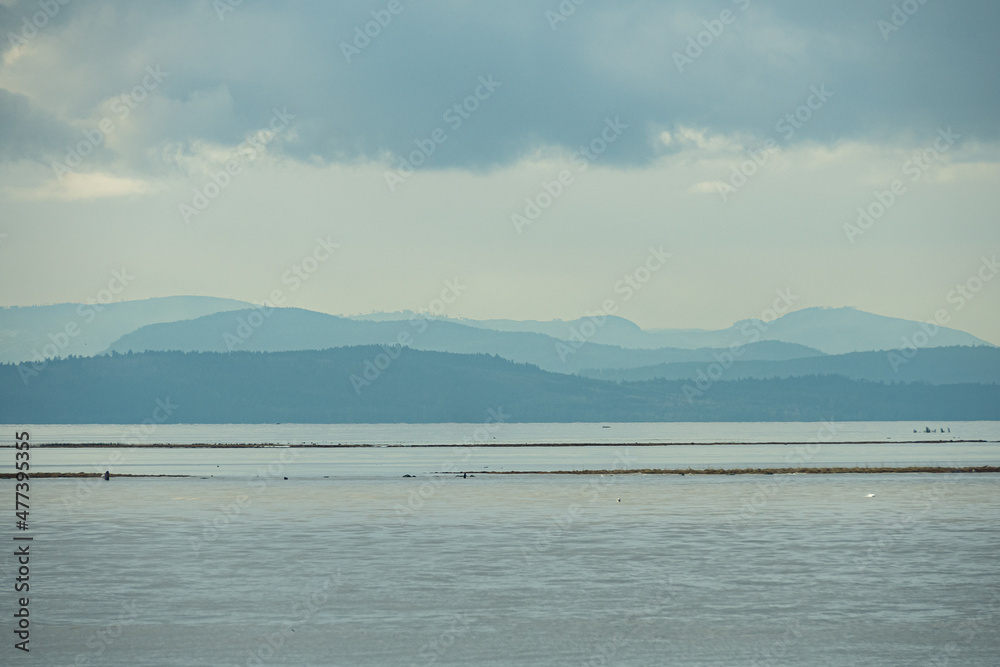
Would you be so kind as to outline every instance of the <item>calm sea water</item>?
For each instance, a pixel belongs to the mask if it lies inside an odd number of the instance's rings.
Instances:
[[[997,665],[1000,643],[1000,475],[561,476],[434,475],[441,462],[472,470],[492,463],[447,460],[452,455],[496,456],[521,469],[594,453],[596,468],[621,467],[622,457],[678,449],[630,447],[626,441],[593,448],[422,448],[198,450],[33,449],[33,463],[65,469],[77,454],[128,455],[119,472],[189,470],[193,478],[36,479],[31,487],[31,653],[14,652],[11,595],[4,596],[0,663],[50,665],[845,665]],[[754,425],[756,441],[793,443],[688,447],[718,454],[720,468],[801,451],[831,458],[855,456],[869,445],[836,445],[816,440],[816,424],[801,427]],[[979,432],[987,444],[903,444],[903,435],[886,445],[947,460],[960,450],[972,456],[996,456],[997,423],[950,424],[953,438]],[[0,586],[12,586],[16,564],[10,547],[0,557]],[[701,432],[707,441],[739,440],[739,424]],[[917,426],[882,424],[844,428],[841,433],[887,433]],[[441,444],[422,431],[402,444]],[[326,456],[361,454],[353,466]],[[13,516],[1,535],[11,546]],[[44,427],[32,427],[33,442],[41,441]],[[861,435],[834,440],[880,440]]]

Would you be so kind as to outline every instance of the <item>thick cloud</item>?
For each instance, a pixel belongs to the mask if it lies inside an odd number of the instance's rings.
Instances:
[[[46,155],[56,155],[63,145],[75,138],[69,127],[44,112],[34,107],[26,97],[0,89],[0,160],[10,160],[31,159]]]
[[[202,143],[231,146],[268,125],[277,107],[296,115],[291,127],[272,140],[273,149],[303,160],[350,162],[406,156],[439,127],[447,138],[423,164],[430,168],[487,169],[552,149],[572,150],[598,136],[609,117],[630,126],[602,158],[613,165],[643,164],[672,149],[659,138],[681,126],[759,139],[780,135],[776,123],[806,103],[815,85],[834,93],[788,140],[833,144],[845,140],[920,146],[939,128],[951,126],[966,139],[998,139],[1000,4],[972,1],[894,3],[912,11],[893,15],[893,3],[849,0],[834,3],[746,0],[712,2],[629,0],[598,2],[508,0],[502,3],[400,0],[398,14],[386,12],[390,0],[344,3],[309,0],[275,3],[245,1],[225,12],[228,1],[148,2],[69,2],[25,46],[9,36],[40,8],[35,1],[0,8],[4,62],[0,79],[0,125],[0,156],[6,159],[44,156],[70,132],[91,126],[108,113],[109,101],[141,85],[146,66],[159,66],[170,75],[137,108],[112,148],[138,165]],[[486,97],[479,77],[500,82],[487,99],[469,101],[468,119],[447,111],[477,92]],[[63,122],[28,123],[23,95],[40,113]]]

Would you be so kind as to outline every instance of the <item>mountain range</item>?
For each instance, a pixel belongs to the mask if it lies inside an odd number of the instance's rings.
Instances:
[[[419,349],[464,353],[498,354],[515,361],[525,361],[556,372],[576,372],[586,369],[624,369],[670,363],[710,361],[728,347],[740,349],[739,361],[783,361],[856,352],[897,349],[928,326],[919,322],[881,316],[849,308],[806,308],[788,313],[772,321],[746,320],[722,330],[661,329],[645,331],[627,319],[613,316],[547,321],[484,320],[456,319],[409,312],[371,314],[346,317],[293,308],[270,308],[233,300],[191,295],[122,302],[0,308],[0,362],[16,362],[116,352],[151,350],[211,351],[284,351],[357,345],[399,343]],[[921,347],[990,346],[988,342],[961,331],[937,326]]]
[[[844,308],[806,308],[769,321],[747,320],[724,330],[644,330],[621,317],[589,317],[571,321],[466,320],[411,313],[376,313],[347,317],[294,308],[275,308],[209,297],[174,297],[107,304],[70,304],[0,309],[1,409],[11,421],[112,421],[132,418],[157,395],[185,396],[188,421],[461,421],[491,403],[519,410],[518,419],[545,421],[640,420],[758,420],[819,419],[832,410],[845,419],[907,419],[934,414],[936,419],[992,419],[1000,416],[994,398],[1000,384],[1000,348],[961,331]]]
[[[721,372],[726,380],[782,378],[835,375],[857,380],[888,383],[905,382],[920,382],[929,384],[980,383],[1000,383],[1000,347],[958,347],[899,351],[861,352],[784,360],[762,361],[743,358],[729,362],[729,357],[708,364],[687,362],[669,363],[633,368],[619,368],[585,369],[579,372],[580,376],[613,381],[641,381],[657,379],[697,381],[704,377]]]
[[[209,314],[253,307],[250,303],[227,299],[208,297],[177,296],[142,300],[105,303],[68,303],[42,306],[0,307],[0,362],[38,361],[45,358],[59,358],[73,355],[90,356],[103,353],[119,338],[142,327],[152,324],[190,319]]]
[[[111,352],[147,351],[226,352],[241,351],[276,352],[374,344],[383,345],[398,344],[415,349],[466,354],[494,354],[516,362],[530,363],[548,371],[570,373],[589,367],[610,368],[632,368],[668,362],[708,362],[721,350],[671,348],[633,349],[581,340],[563,340],[530,331],[501,331],[476,327],[448,320],[421,319],[375,321],[351,319],[293,308],[244,310],[213,314],[186,321],[148,325],[122,337],[108,348]],[[793,343],[766,341],[746,345],[744,357],[757,360],[785,360],[823,354],[816,350]]]
[[[660,329],[644,330],[629,320],[615,316],[607,316],[586,339],[591,342],[630,348],[648,349],[670,347],[687,349],[728,347],[734,344],[747,344],[760,341],[793,343],[829,354],[896,349],[904,338],[912,338],[915,332],[922,330],[922,323],[905,319],[882,316],[847,307],[837,308],[810,307],[788,313],[769,321],[754,318],[740,321],[725,329],[717,330],[685,329]],[[522,321],[503,319],[475,320],[435,317],[488,330],[538,333],[562,340],[573,340],[599,320],[593,318],[583,318],[567,321]],[[935,325],[929,347],[990,345],[990,343],[965,332]],[[422,315],[405,311],[400,313],[382,313],[358,316],[351,318],[372,321],[404,320]]]

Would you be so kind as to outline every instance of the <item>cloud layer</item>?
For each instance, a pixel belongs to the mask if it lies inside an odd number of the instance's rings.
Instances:
[[[921,144],[940,127],[954,126],[965,140],[997,140],[1000,5],[967,1],[802,3],[791,0],[714,2],[629,0],[599,2],[512,0],[503,3],[380,1],[339,3],[304,0],[278,3],[254,2],[70,2],[18,2],[0,5],[0,160],[65,158],[66,147],[107,118],[117,122],[113,137],[95,148],[89,166],[105,161],[147,171],[175,167],[205,146],[232,146],[266,126],[277,107],[296,115],[294,127],[270,147],[297,160],[330,163],[381,161],[396,164],[439,130],[447,137],[419,167],[483,170],[552,151],[571,152],[598,136],[607,118],[619,117],[630,128],[602,159],[619,166],[642,165],[678,148],[661,139],[681,127],[761,141],[779,134],[779,122],[805,105],[814,86],[825,86],[834,95],[828,105],[788,138],[789,143],[859,141],[902,145]],[[475,97],[481,76],[499,82],[487,100]],[[127,118],[119,118],[122,100],[143,94]],[[169,73],[150,90],[147,67]]]

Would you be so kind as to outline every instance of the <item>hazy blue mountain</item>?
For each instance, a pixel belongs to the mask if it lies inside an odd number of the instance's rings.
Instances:
[[[799,377],[815,375],[837,375],[858,380],[885,382],[922,382],[931,384],[982,383],[1000,383],[1000,348],[982,346],[964,347],[929,348],[907,352],[911,359],[899,351],[887,352],[864,352],[777,361],[739,360],[729,365],[728,358],[710,363],[681,362],[626,369],[585,369],[578,374],[592,378],[619,381],[643,381],[655,379],[680,380],[695,380],[706,377],[714,377],[722,368],[722,377],[727,380]]]
[[[594,326],[595,320],[588,318],[565,321],[521,321],[502,319],[476,320],[439,317],[435,319],[460,323],[469,326],[500,331],[540,333],[563,340],[571,340],[582,332],[590,342],[629,348],[657,349],[667,347],[691,349],[727,347],[735,343],[747,344],[759,341],[778,341],[798,344],[830,354],[893,349],[902,346],[902,338],[924,330],[920,322],[881,316],[850,308],[821,308],[813,307],[788,313],[769,323],[756,319],[744,320],[722,330],[676,329],[643,330],[633,322],[620,317],[610,316],[600,321],[600,326]],[[928,339],[926,346],[989,345],[989,343],[964,332],[947,328],[938,328]],[[387,321],[405,319],[412,313],[377,313],[355,316],[351,319],[369,321]]]
[[[426,316],[430,319],[452,322],[472,327],[497,331],[537,333],[561,340],[570,340],[581,336],[590,342],[629,348],[639,348],[652,349],[668,346],[661,343],[656,336],[651,336],[634,323],[622,317],[612,316],[597,319],[581,318],[574,320],[554,320],[548,321],[497,319],[478,320],[470,319]],[[393,313],[375,313],[366,315],[352,316],[352,319],[367,321],[381,321],[404,320],[414,315],[408,311]]]
[[[467,354],[494,354],[513,361],[534,364],[545,370],[572,373],[584,368],[625,368],[680,361],[710,361],[718,350],[658,349],[630,349],[587,342],[562,341],[539,333],[499,331],[468,326],[453,321],[416,319],[410,320],[369,321],[341,317],[294,308],[244,310],[215,314],[191,320],[151,325],[127,334],[110,346],[109,351],[120,352],[164,351],[211,352],[251,351],[266,352],[320,349],[370,344],[387,345],[399,344],[416,349]],[[820,352],[793,344],[768,342],[746,347],[745,357],[751,359],[767,359],[812,356]]]
[[[149,419],[169,423],[230,423],[299,422],[311,423],[482,422],[490,409],[501,412],[512,422],[651,421],[972,420],[1000,418],[1000,385],[943,385],[870,383],[837,377],[813,377],[770,380],[722,381],[688,401],[681,382],[614,383],[555,373],[485,355],[461,355],[397,348],[394,360],[379,346],[279,353],[197,353],[161,352],[54,360],[26,386],[19,379],[26,366],[0,365],[0,423],[138,423]]]
[[[904,338],[911,340],[919,331],[918,346],[929,347],[992,345],[985,341],[965,332],[944,327],[931,328],[919,322],[873,314],[852,308],[826,308],[812,307],[791,312],[768,323],[755,319],[741,321],[726,329],[715,331],[691,330],[655,330],[648,332],[658,337],[662,344],[677,347],[726,346],[735,342],[750,342],[758,340],[771,340],[793,342],[820,350],[828,354],[843,354],[848,352],[889,350],[902,347]],[[934,332],[923,344],[922,339],[928,329]]]
[[[105,304],[82,304],[68,303],[55,305],[0,308],[0,362],[17,362],[37,359],[36,354],[44,358],[77,355],[86,356],[101,353],[113,342],[128,332],[149,324],[187,319],[212,313],[250,307],[249,303],[227,299],[197,296],[176,296]]]

